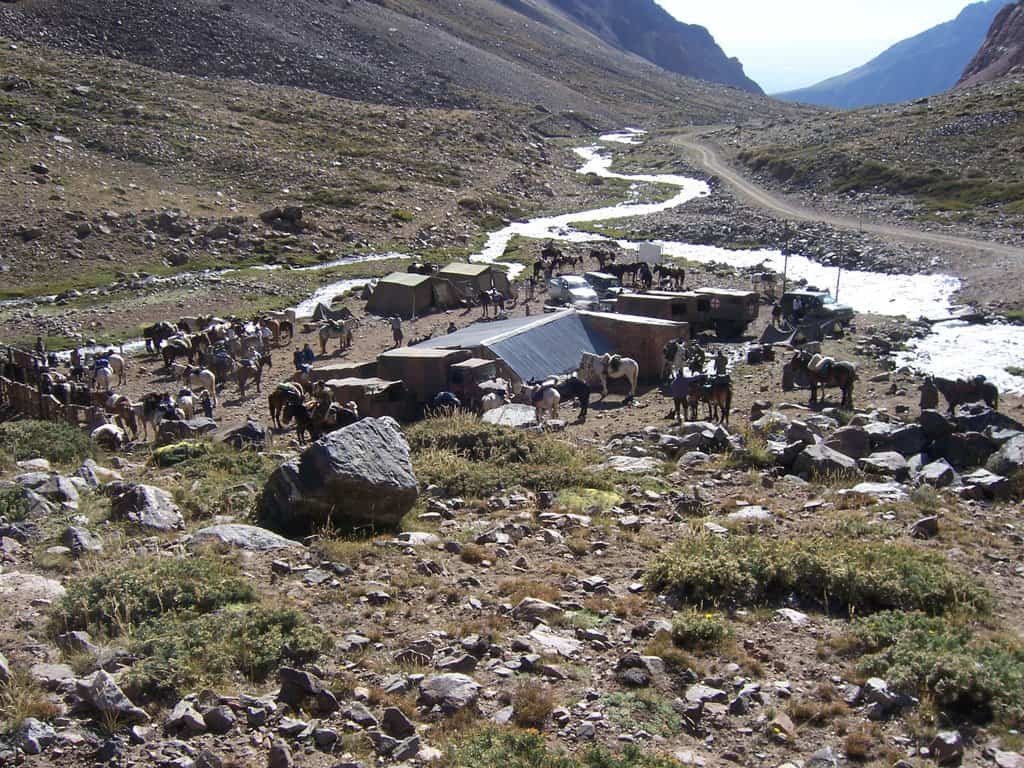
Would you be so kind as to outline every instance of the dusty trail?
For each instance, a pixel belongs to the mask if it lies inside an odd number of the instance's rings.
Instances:
[[[756,185],[727,163],[714,148],[702,142],[695,135],[679,135],[671,138],[671,142],[689,151],[697,162],[709,172],[716,175],[731,187],[743,201],[779,215],[799,220],[821,222],[840,229],[856,230],[916,243],[946,247],[973,254],[986,254],[998,257],[1013,259],[1024,265],[1024,248],[993,242],[920,230],[915,228],[866,222],[856,218],[839,216],[799,205],[785,198],[770,192]]]

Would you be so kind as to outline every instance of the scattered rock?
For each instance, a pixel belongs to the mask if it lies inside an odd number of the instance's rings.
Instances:
[[[90,707],[105,716],[117,718],[130,723],[147,723],[150,718],[146,712],[133,704],[129,698],[124,694],[109,673],[101,669],[90,679],[79,681],[77,686],[79,695]]]
[[[194,534],[192,540],[193,544],[204,544],[210,542],[215,542],[243,550],[263,552],[285,549],[301,549],[303,545],[260,527],[243,524],[229,523],[216,525],[201,529]]]
[[[513,609],[513,617],[518,620],[523,621],[549,621],[564,614],[564,610],[560,607],[535,598],[525,598]]]
[[[142,527],[164,532],[184,529],[184,520],[180,510],[166,491],[157,487],[142,484],[130,485],[117,484],[111,505],[111,518],[115,520],[126,520]]]
[[[56,741],[56,733],[51,726],[33,717],[26,717],[16,732],[14,739],[17,746],[28,755],[39,755]]]
[[[959,731],[945,731],[937,733],[929,745],[929,751],[938,765],[957,765],[962,761],[964,754],[964,746],[962,737]]]
[[[473,679],[463,674],[455,673],[449,673],[428,678],[422,682],[420,693],[420,702],[429,707],[438,706],[445,712],[450,714],[475,705],[479,695],[480,687]]]

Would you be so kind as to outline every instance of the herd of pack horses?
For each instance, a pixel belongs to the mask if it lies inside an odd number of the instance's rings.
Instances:
[[[146,354],[163,363],[162,374],[175,386],[143,395],[137,402],[117,390],[127,384],[128,357],[112,349],[73,350],[67,362],[38,348],[35,358],[40,394],[51,395],[63,405],[89,406],[97,413],[89,425],[94,438],[110,450],[120,450],[134,440],[155,438],[163,421],[190,421],[198,415],[213,419],[220,395],[230,383],[238,390],[238,403],[263,391],[263,373],[273,368],[273,352],[294,340],[296,319],[294,310],[261,314],[252,318],[184,317],[175,322],[161,321],[143,329]],[[624,355],[583,353],[578,371],[524,383],[517,392],[491,392],[479,402],[463,404],[451,392],[439,392],[430,403],[422,403],[424,413],[446,408],[464,408],[481,413],[515,401],[534,407],[541,427],[550,419],[559,419],[559,407],[574,401],[580,407],[577,422],[585,422],[595,387],[606,398],[610,379],[624,379],[629,389],[623,405],[634,399],[640,374],[637,361]],[[733,400],[733,380],[722,348],[709,366],[701,338],[669,342],[665,347],[660,389],[674,403],[668,417],[697,422],[702,404],[706,409],[706,420],[728,424]],[[316,358],[308,343],[294,355],[294,370],[268,393],[268,406],[274,429],[282,433],[294,423],[299,444],[359,420],[359,408],[353,401],[337,402],[328,384],[311,380],[309,364]],[[823,356],[818,349],[797,349],[783,368],[782,389],[809,388],[811,405],[823,404],[825,388],[840,390],[839,408],[854,409],[854,386],[858,378],[857,364]],[[928,377],[922,388],[922,408],[926,391],[944,395],[951,412],[959,404],[981,401],[998,408],[999,390],[983,377],[961,380]],[[340,351],[351,347],[359,319],[348,317],[341,320],[324,319],[313,328],[324,356],[329,340],[338,339]],[[603,271],[643,282],[652,272],[646,263],[615,264],[612,255],[595,249],[592,253]],[[556,248],[547,246],[534,270],[547,274],[582,257],[564,255]],[[686,282],[682,267],[660,266],[662,282]],[[69,374],[60,372],[64,361]]]

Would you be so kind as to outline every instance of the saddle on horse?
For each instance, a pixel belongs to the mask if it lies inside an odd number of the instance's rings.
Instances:
[[[830,357],[826,357],[820,354],[815,354],[808,363],[808,370],[817,375],[823,377],[828,375],[829,370],[834,363],[834,359]]]

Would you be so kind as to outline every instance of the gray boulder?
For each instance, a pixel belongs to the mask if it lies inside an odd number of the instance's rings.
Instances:
[[[15,735],[15,743],[26,755],[39,755],[56,741],[56,733],[51,726],[33,717],[27,717],[22,723]]]
[[[263,450],[268,444],[268,434],[266,429],[262,424],[248,419],[245,424],[230,430],[223,436],[222,441],[238,450],[248,449]]]
[[[357,525],[395,526],[412,507],[418,496],[418,487],[411,463],[409,447],[397,423],[392,418],[366,419],[329,434],[308,447],[299,459],[285,463],[274,472],[265,485],[259,506],[260,520],[272,528],[289,533],[304,534],[329,522],[344,528]]]
[[[134,705],[128,697],[124,694],[111,675],[104,670],[100,670],[90,678],[81,680],[77,682],[78,694],[83,701],[102,715],[110,716],[132,723],[145,723],[150,720],[149,715],[142,709]]]
[[[825,445],[830,448],[856,460],[863,458],[871,453],[871,441],[869,433],[861,427],[847,426],[836,431],[826,440]]]
[[[1005,477],[980,468],[962,476],[961,481],[963,485],[960,491],[961,497],[970,499],[983,500],[1001,500],[1009,498],[1013,491],[1012,483]]]
[[[908,478],[910,473],[908,461],[900,454],[894,451],[874,453],[860,460],[858,464],[861,469],[868,474],[894,478],[898,480],[904,480]]]
[[[132,485],[117,484],[111,505],[111,518],[115,520],[126,520],[141,527],[159,531],[171,531],[184,529],[184,520],[180,510],[167,492],[154,486],[140,484]]]
[[[74,557],[80,557],[86,554],[101,552],[103,548],[102,539],[97,535],[81,527],[69,526],[63,532],[61,536],[61,544],[69,549]]]
[[[818,476],[854,477],[860,474],[854,459],[823,444],[816,444],[805,447],[796,458],[793,465],[794,472],[799,475],[807,477]]]
[[[887,422],[875,421],[864,425],[863,429],[868,434],[872,452],[886,452],[893,450],[893,435],[900,427]]]
[[[422,682],[420,692],[420,702],[428,707],[438,706],[445,712],[450,714],[476,705],[481,687],[471,678],[466,675],[458,673],[450,673],[429,677]]]
[[[921,453],[929,442],[927,435],[921,426],[916,424],[906,426],[897,430],[891,434],[892,444],[891,449],[906,457]]]
[[[50,476],[44,483],[35,487],[35,491],[49,500],[71,506],[77,507],[79,496],[77,489],[70,479],[64,476],[55,474]]]
[[[939,459],[922,467],[917,477],[920,482],[934,487],[941,488],[950,486],[956,481],[957,477],[955,469],[944,459]]]
[[[1007,442],[986,461],[986,468],[995,474],[1010,477],[1024,468],[1024,435],[1012,439]]]
[[[205,417],[196,417],[190,420],[165,420],[160,423],[155,440],[155,447],[161,447],[185,440],[194,440],[217,430],[217,423],[212,419]]]
[[[208,543],[217,543],[244,550],[262,552],[286,549],[301,549],[301,544],[260,527],[243,524],[219,524],[201,529],[193,535],[192,544],[197,545]]]
[[[922,411],[918,419],[919,423],[924,430],[928,438],[934,440],[953,434],[957,429],[956,424],[939,411],[927,409]]]

